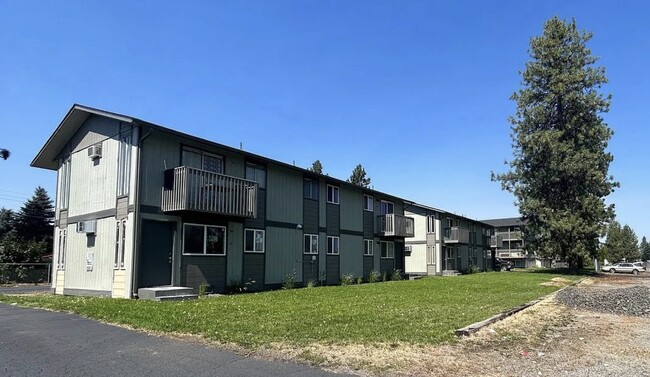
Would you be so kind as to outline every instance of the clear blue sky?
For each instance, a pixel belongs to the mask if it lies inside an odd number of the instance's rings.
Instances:
[[[650,80],[647,67],[650,56],[650,5],[644,1],[620,3],[587,1],[438,2],[430,1],[217,1],[197,2],[127,1],[0,1],[0,146],[14,152],[9,161],[0,161],[0,206],[18,208],[39,184],[54,194],[56,173],[28,167],[32,159],[74,102],[130,115],[232,146],[243,144],[246,150],[305,167],[320,158],[328,174],[345,180],[358,162],[363,164],[376,189],[475,218],[517,216],[512,196],[490,180],[490,170],[503,171],[503,161],[511,157],[508,117],[515,109],[508,97],[518,88],[530,37],[540,34],[544,20],[552,16],[575,17],[580,28],[594,32],[590,47],[606,68],[610,83],[603,89],[613,94],[612,109],[605,119],[616,132],[609,148],[616,158],[610,170],[622,187],[607,200],[616,204],[619,221],[632,225],[639,236],[650,235],[650,179],[648,146],[650,142]]]

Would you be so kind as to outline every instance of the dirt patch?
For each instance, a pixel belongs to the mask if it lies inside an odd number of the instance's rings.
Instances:
[[[556,277],[552,279],[550,280],[552,281],[541,283],[540,285],[544,286],[563,287],[570,285],[574,282],[570,280],[560,277]]]

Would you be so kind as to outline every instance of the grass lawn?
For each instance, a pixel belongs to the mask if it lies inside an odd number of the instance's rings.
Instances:
[[[278,343],[300,346],[312,343],[359,343],[363,344],[403,342],[417,344],[433,344],[454,339],[454,330],[555,291],[557,287],[539,285],[559,276],[576,281],[581,276],[522,272],[500,273],[496,272],[445,278],[427,278],[414,281],[402,281],[346,286],[319,287],[214,297],[182,302],[160,302],[105,298],[71,297],[48,295],[16,296],[0,295],[0,302],[72,312],[90,318],[146,330],[202,335],[206,339],[249,347]]]

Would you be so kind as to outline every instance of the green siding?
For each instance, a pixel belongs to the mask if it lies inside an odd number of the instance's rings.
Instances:
[[[363,229],[364,237],[370,239],[368,238],[373,238],[375,232],[374,227],[374,222],[375,216],[374,212],[370,211],[363,211]]]
[[[319,274],[318,255],[303,254],[303,284],[307,284],[310,279],[316,282],[320,280]]]
[[[265,279],[265,284],[275,284],[282,283],[284,278],[287,274],[296,273],[296,281],[302,281],[302,264],[303,244],[302,231],[297,229],[293,229],[270,227],[266,227],[266,253],[265,264],[266,268]]]
[[[224,292],[226,288],[226,258],[214,256],[182,256],[181,277],[182,285],[192,288],[197,293],[201,284],[209,284],[214,292]]]
[[[319,261],[319,279],[324,280],[326,276],[326,263],[327,241],[327,235],[323,232],[319,232],[319,256],[318,254]]]
[[[326,214],[327,186],[325,182],[321,179],[319,186],[319,227],[326,227]]]
[[[237,282],[242,280],[243,242],[243,226],[241,223],[233,222],[229,222],[227,230],[228,231],[227,238],[228,245],[227,252],[227,276],[226,283]]]
[[[247,228],[264,229],[265,225],[266,211],[266,190],[262,189],[258,189],[258,198],[257,213],[257,217],[253,219],[245,219],[244,223]]]
[[[354,190],[348,187],[341,187],[340,192],[340,225],[341,229],[357,231],[363,231],[363,203],[362,201],[363,195],[360,191]]]
[[[251,284],[250,287],[253,290],[259,290],[263,288],[264,280],[265,258],[265,253],[244,253],[243,258],[243,272],[241,282],[245,284]]]
[[[335,204],[328,203],[326,209],[327,213],[326,214],[326,220],[327,218],[326,227],[327,235],[336,236],[340,234],[340,206]]]
[[[355,277],[363,276],[363,237],[350,235],[340,235],[340,271],[342,275],[351,274]]]
[[[319,205],[318,201],[310,199],[304,199],[303,206],[303,229],[304,233],[311,234],[318,234],[319,230]]]
[[[289,223],[302,224],[303,214],[303,179],[301,174],[279,166],[269,165],[267,169],[267,187],[266,191],[267,199],[267,206],[266,210],[267,220]]]
[[[327,269],[326,278],[326,285],[334,285],[339,284],[340,280],[340,257],[336,255],[327,255],[326,260]]]
[[[363,259],[363,275],[364,279],[367,279],[371,271],[374,270],[374,258],[371,256],[364,256]]]

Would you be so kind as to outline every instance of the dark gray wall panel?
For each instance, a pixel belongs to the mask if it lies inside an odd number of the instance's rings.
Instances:
[[[383,258],[381,259],[380,260],[380,273],[383,274],[384,272],[389,274],[393,272],[395,268],[394,265],[394,259],[391,259]]]
[[[318,234],[319,230],[319,204],[317,200],[308,199],[304,199],[303,208],[303,229],[304,233],[311,234]]]
[[[332,204],[328,203],[326,207],[326,226],[327,230],[326,231],[327,235],[337,236],[340,232],[340,209],[339,205]]]
[[[326,260],[326,284],[331,285],[339,284],[340,280],[340,275],[339,256],[335,255],[327,255]]]
[[[265,225],[266,211],[266,190],[262,189],[258,189],[258,195],[257,202],[258,200],[257,211],[257,217],[253,219],[246,219],[244,222],[246,228],[264,229]]]
[[[372,256],[364,256],[363,259],[363,275],[364,279],[367,279],[370,273],[374,268],[374,257]]]
[[[363,211],[363,228],[364,238],[368,239],[373,238],[374,232],[375,232],[374,227],[374,212],[368,211]]]
[[[181,283],[185,286],[193,288],[197,292],[201,284],[209,284],[214,292],[224,292],[226,288],[226,258],[214,256],[183,256],[181,266]]]
[[[243,268],[242,283],[246,284],[246,283],[254,281],[256,282],[251,285],[249,289],[254,290],[262,289],[264,284],[265,258],[265,253],[244,253],[243,260]]]
[[[305,254],[303,257],[303,284],[307,284],[311,280],[317,282],[320,280],[319,273],[318,259],[318,255],[314,255]]]

